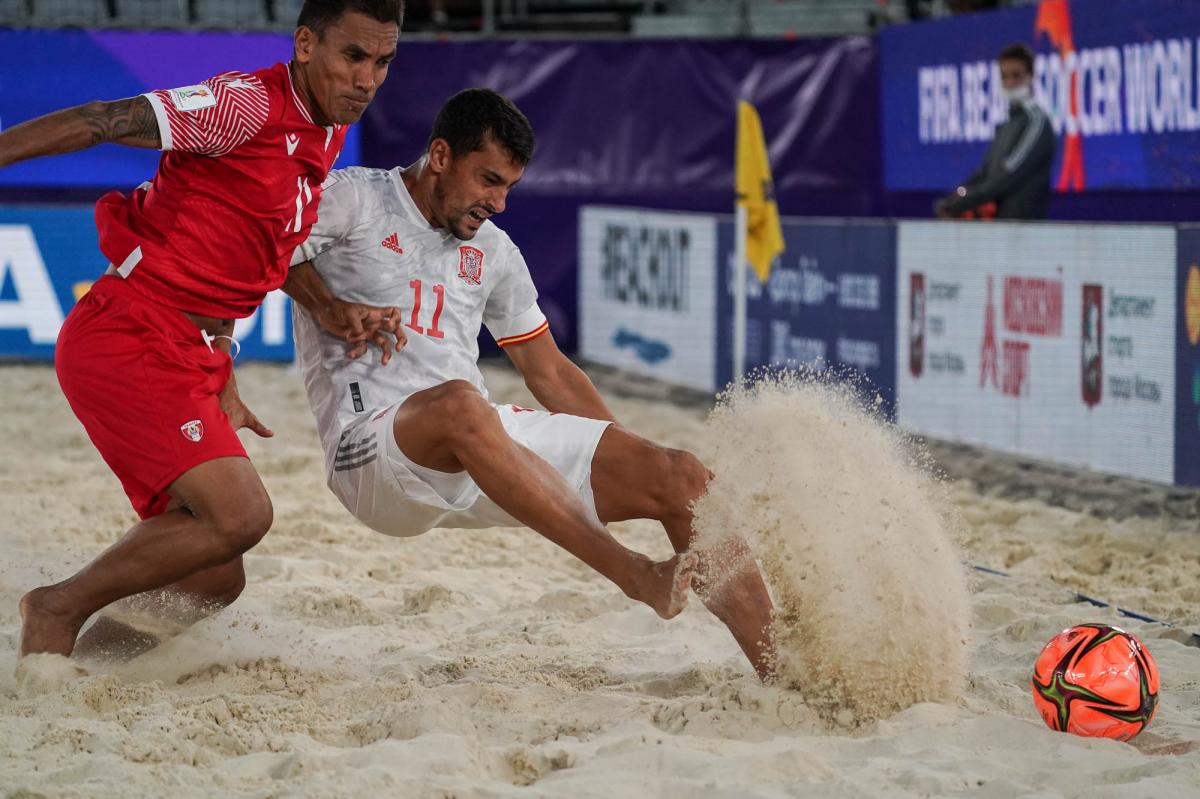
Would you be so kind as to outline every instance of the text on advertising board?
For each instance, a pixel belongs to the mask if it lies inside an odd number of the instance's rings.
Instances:
[[[684,311],[688,310],[688,280],[691,245],[688,228],[670,228],[609,224],[604,227],[602,277],[605,297],[624,303],[631,302],[641,307]]]

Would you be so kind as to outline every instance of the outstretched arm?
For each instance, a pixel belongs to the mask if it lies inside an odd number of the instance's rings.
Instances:
[[[552,412],[560,412],[588,418],[616,421],[613,415],[586,374],[560,351],[549,330],[528,341],[503,347],[504,351],[521,373],[528,388],[542,406]]]
[[[0,167],[33,158],[77,151],[104,142],[112,142],[136,147],[161,148],[160,130],[151,105],[144,95],[110,102],[95,101],[49,114],[17,125],[0,134]]]

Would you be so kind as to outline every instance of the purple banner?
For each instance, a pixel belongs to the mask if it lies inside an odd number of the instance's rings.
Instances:
[[[291,58],[292,36],[272,33],[238,34],[205,32],[0,30],[0,127],[6,128],[35,117],[92,100],[113,100],[153,90],[193,84],[220,73],[232,70],[254,71]],[[0,185],[10,197],[16,196],[13,186],[31,190],[29,197],[41,196],[36,189],[133,188],[154,174],[159,152],[108,144],[70,154],[24,162],[0,170]],[[338,167],[358,164],[358,126],[351,127]]]
[[[760,41],[597,41],[593,42],[505,41],[403,42],[390,74],[363,123],[363,163],[384,168],[413,162],[423,152],[432,122],[444,100],[465,87],[486,86],[508,95],[529,117],[539,138],[534,160],[499,221],[525,253],[560,345],[575,350],[578,209],[581,204],[599,202],[692,211],[731,212],[733,203],[733,164],[736,100],[747,99],[759,109],[771,157],[777,197],[784,214],[863,215],[874,212],[879,168],[876,51],[870,38],[834,40]]]

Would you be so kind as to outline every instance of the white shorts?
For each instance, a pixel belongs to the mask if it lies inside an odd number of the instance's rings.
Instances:
[[[376,531],[395,536],[416,536],[434,528],[479,528],[522,525],[488,497],[466,472],[445,473],[416,464],[399,449],[393,433],[393,419],[402,402],[343,432],[329,477],[329,486],[346,508],[358,519]],[[591,482],[592,459],[600,439],[610,422],[507,405],[493,405],[507,434],[516,442],[528,448],[552,465],[583,500],[585,507],[596,514]]]

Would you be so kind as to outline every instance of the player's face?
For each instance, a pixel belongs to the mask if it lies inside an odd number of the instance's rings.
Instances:
[[[301,28],[297,35],[296,58],[306,65],[309,92],[326,123],[348,125],[359,120],[387,74],[389,65],[395,54],[399,30],[395,23],[383,23],[359,12],[346,11],[339,20],[326,28],[323,36],[308,35],[302,47],[301,38],[306,28]]]
[[[482,149],[457,157],[449,153],[449,146],[442,140],[435,140],[433,149],[443,148],[444,168],[439,175],[433,198],[438,206],[435,212],[444,227],[457,238],[464,241],[472,239],[487,218],[504,211],[508,192],[523,176],[524,166],[515,162],[508,151],[489,136]],[[431,151],[431,155],[436,159],[440,153]]]

